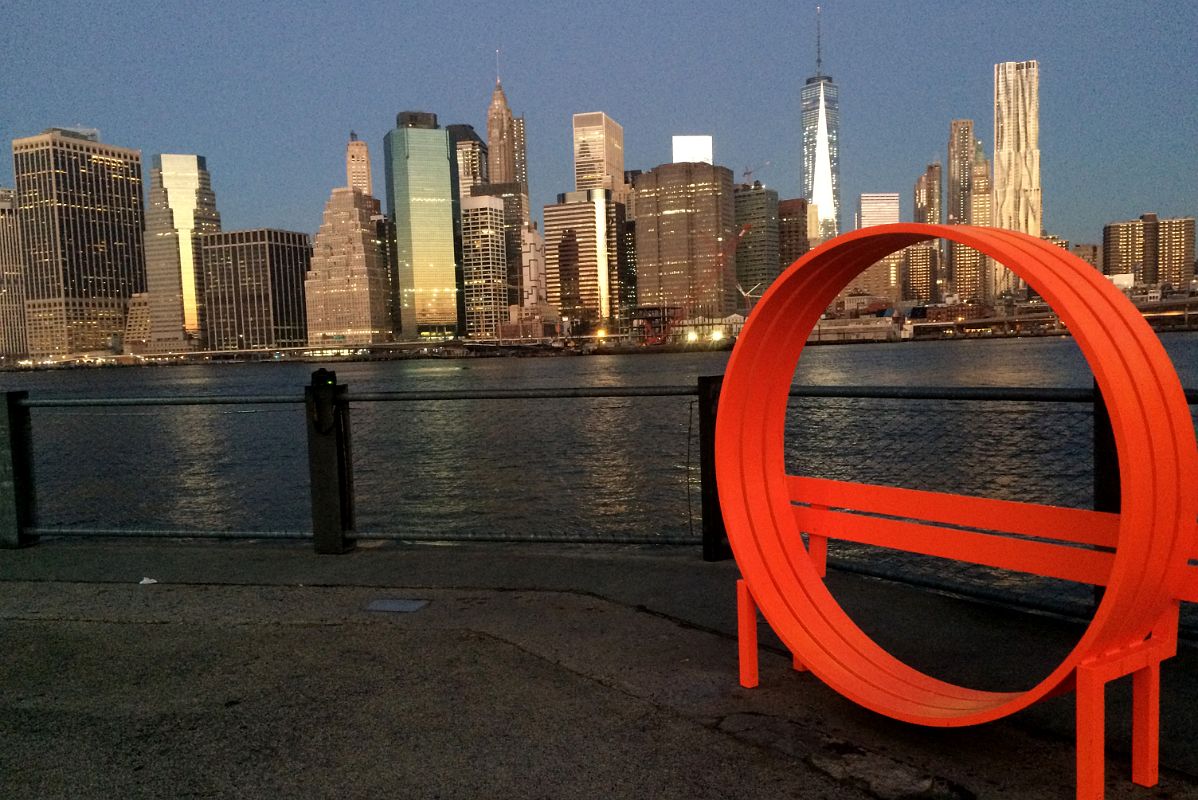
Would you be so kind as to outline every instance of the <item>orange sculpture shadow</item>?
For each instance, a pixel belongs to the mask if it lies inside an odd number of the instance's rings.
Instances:
[[[861,706],[901,720],[931,726],[965,726],[1001,719],[1046,697],[1073,689],[1077,697],[1077,797],[1092,800],[1104,797],[1104,685],[1120,676],[1133,675],[1133,782],[1147,787],[1158,783],[1159,663],[1176,653],[1179,602],[1198,601],[1198,572],[1188,564],[1196,549],[1198,450],[1188,406],[1175,370],[1154,332],[1131,303],[1090,265],[1054,245],[1018,232],[966,226],[902,224],[871,227],[838,237],[805,255],[779,277],[755,307],[729,359],[721,393],[716,433],[717,482],[729,540],[743,578],[738,583],[740,678],[746,688],[757,685],[757,610],[794,655],[795,663]],[[1040,293],[1065,322],[1090,366],[1110,414],[1122,477],[1120,513],[1116,514],[786,475],[783,447],[788,394],[806,339],[825,309],[854,276],[889,253],[937,237],[963,243],[1009,267]],[[1082,638],[1056,669],[1027,692],[989,692],[951,684],[911,668],[874,643],[846,614],[824,585],[827,539],[841,539],[1103,586],[1103,599]]]

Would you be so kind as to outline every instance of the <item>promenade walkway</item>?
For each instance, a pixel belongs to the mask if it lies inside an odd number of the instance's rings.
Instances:
[[[802,672],[766,637],[760,688],[744,691],[736,682],[734,563],[703,563],[694,548],[537,545],[415,546],[376,541],[347,556],[315,556],[307,543],[58,541],[0,554],[0,798],[526,798],[1073,798],[1073,698],[1060,697],[995,725],[948,731],[911,727],[864,711]],[[1052,667],[1080,633],[1077,623],[972,602],[883,581],[834,572],[828,581],[851,614],[887,648],[935,674],[986,688],[1021,688]],[[1180,656],[1164,665],[1161,786],[1147,790],[1128,783],[1129,719],[1126,686],[1110,693],[1108,798],[1198,798],[1198,650],[1183,643]],[[408,612],[366,610],[373,602],[424,599],[428,605]]]

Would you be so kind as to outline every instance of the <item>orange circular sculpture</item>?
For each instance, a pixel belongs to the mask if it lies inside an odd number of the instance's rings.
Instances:
[[[718,488],[728,537],[751,598],[783,642],[814,675],[858,704],[898,719],[933,726],[964,726],[1002,718],[1070,685],[1081,669],[1110,653],[1129,653],[1161,633],[1158,627],[1189,589],[1188,559],[1194,552],[1198,496],[1192,489],[1198,466],[1194,429],[1185,396],[1172,364],[1154,332],[1130,302],[1093,267],[1056,246],[1018,232],[965,226],[899,224],[873,227],[846,234],[810,252],[783,273],[754,308],[728,363],[720,398],[716,438]],[[1051,557],[1067,575],[1071,557],[1104,557],[1093,580],[1107,589],[1087,630],[1063,662],[1036,686],[1025,692],[982,691],[948,683],[911,668],[877,645],[851,620],[825,587],[819,567],[802,541],[792,478],[785,472],[784,431],[788,395],[805,342],[826,308],[853,277],[885,256],[919,242],[941,238],[967,245],[1007,266],[1041,294],[1067,326],[1089,364],[1109,410],[1122,474],[1121,513],[1100,518],[1098,512],[1078,511],[1110,522],[1115,553],[1073,547]],[[957,496],[940,495],[950,505]]]

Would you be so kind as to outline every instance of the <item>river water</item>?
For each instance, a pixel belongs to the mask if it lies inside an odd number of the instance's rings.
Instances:
[[[650,535],[686,536],[699,534],[697,415],[693,398],[675,397],[481,401],[361,402],[352,407],[358,530],[450,535],[566,536],[590,539]],[[33,409],[38,526],[160,529],[307,530],[309,523],[305,429],[301,405]],[[791,404],[787,436],[788,469],[796,473],[1083,507],[1091,505],[1090,407],[1078,404],[795,399]],[[1088,387],[1091,374],[1071,338],[844,345],[807,348],[796,382],[817,385]],[[368,362],[331,364],[350,391],[693,385],[698,376],[723,373],[727,352]],[[315,363],[236,364],[1,373],[0,388],[28,390],[34,398],[301,393]],[[1168,333],[1162,338],[1187,386],[1198,387],[1198,333]],[[847,546],[832,554],[861,561],[864,551]],[[981,584],[999,579],[979,572]]]

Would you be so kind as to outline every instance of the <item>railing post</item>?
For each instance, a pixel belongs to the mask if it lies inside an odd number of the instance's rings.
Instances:
[[[335,372],[321,368],[313,372],[311,384],[305,388],[305,401],[312,514],[312,528],[316,552],[320,554],[341,554],[353,549],[354,543],[350,536],[355,528],[349,406],[347,397],[348,386],[337,384]]]
[[[1117,451],[1110,416],[1100,389],[1095,380],[1093,399],[1093,506],[1096,511],[1119,513],[1121,509],[1121,482]],[[1105,587],[1094,586],[1094,599],[1096,605],[1101,602]]]
[[[708,561],[727,560],[731,555],[719,501],[715,470],[715,432],[718,403],[723,376],[700,376],[698,380],[702,534],[703,560]]]
[[[30,411],[22,403],[29,394],[23,391],[12,391],[5,393],[6,402],[4,412],[0,417],[0,548],[15,548],[36,544],[37,537],[27,533],[34,525],[35,502],[33,472]]]

